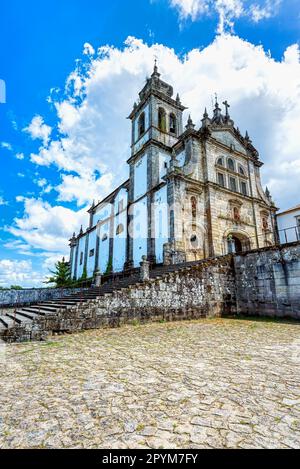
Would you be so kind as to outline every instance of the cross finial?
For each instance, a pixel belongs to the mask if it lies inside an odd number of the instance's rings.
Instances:
[[[229,113],[228,110],[230,107],[230,106],[227,100],[223,102],[224,107],[225,105],[226,111],[226,117],[229,117]]]

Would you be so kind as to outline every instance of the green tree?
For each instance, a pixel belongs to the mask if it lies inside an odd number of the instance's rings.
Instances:
[[[16,285],[11,285],[10,288],[12,290],[22,290],[23,288],[23,287]]]
[[[113,268],[113,262],[112,257],[109,257],[109,258],[106,269],[105,273],[106,275],[111,273]]]
[[[66,262],[64,257],[62,261],[58,261],[55,265],[55,271],[50,271],[53,275],[44,283],[54,283],[56,287],[62,287],[69,286],[71,283],[70,268],[69,262]]]

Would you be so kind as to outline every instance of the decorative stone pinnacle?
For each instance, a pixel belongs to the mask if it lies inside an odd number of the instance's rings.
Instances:
[[[177,93],[176,99],[176,103],[179,104],[181,104],[179,93]]]
[[[192,129],[196,128],[195,127],[195,126],[192,120],[190,114],[189,116],[186,127],[187,130]]]
[[[157,60],[156,56],[154,62],[154,67],[152,77],[160,77],[160,73],[158,71]]]
[[[245,135],[245,140],[250,143],[251,143],[251,139],[250,138],[247,129]]]

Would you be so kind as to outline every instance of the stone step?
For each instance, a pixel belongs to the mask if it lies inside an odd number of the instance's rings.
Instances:
[[[52,305],[51,307],[47,305],[46,305],[43,303],[39,303],[34,306],[35,309],[40,309],[44,311],[55,312],[57,311],[57,308]]]
[[[4,315],[0,317],[0,321],[5,329],[8,329],[15,326],[16,324],[11,318],[6,315]]]
[[[32,311],[29,315],[29,313],[22,310],[17,310],[17,314],[20,316],[22,316],[31,320],[33,320],[39,317],[39,315],[33,312]]]
[[[27,308],[22,308],[22,310],[20,311],[32,313],[36,314],[40,316],[46,316],[47,314],[47,312],[36,308],[37,307],[25,307]]]
[[[7,313],[7,316],[20,325],[22,324],[31,322],[31,320],[20,315],[16,312],[17,313]]]

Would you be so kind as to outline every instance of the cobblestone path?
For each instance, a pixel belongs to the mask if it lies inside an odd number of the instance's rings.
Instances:
[[[8,345],[0,344],[0,448],[7,448],[254,448],[300,448],[300,325],[290,323],[221,319],[128,326],[117,329],[98,330],[52,338],[49,342]]]

